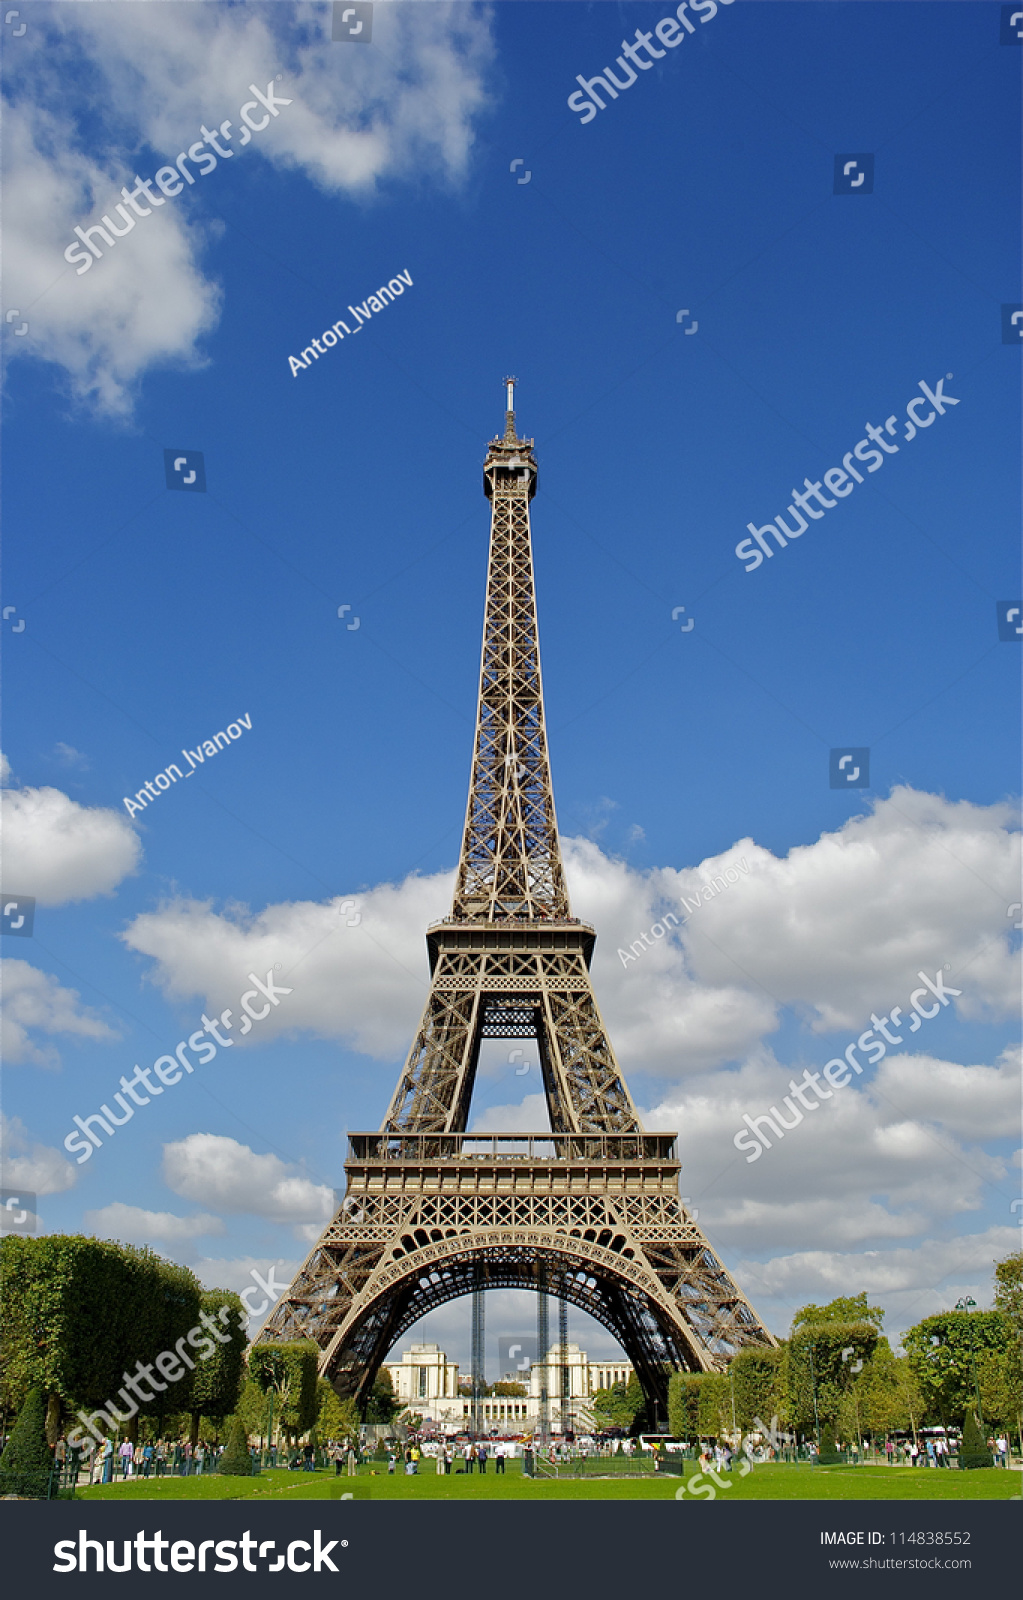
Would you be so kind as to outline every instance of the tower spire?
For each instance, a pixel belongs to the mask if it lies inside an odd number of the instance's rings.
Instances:
[[[504,381],[506,392],[506,405],[504,442],[511,444],[516,443],[514,398],[514,392],[517,381],[516,377],[506,377]]]
[[[484,467],[484,488],[492,506],[490,546],[474,759],[460,862],[452,915],[455,920],[547,919],[568,917],[569,908],[562,867],[546,742],[528,503],[535,493],[537,472],[531,439],[519,439],[515,431],[514,378],[506,378],[507,404],[505,438],[492,440]]]

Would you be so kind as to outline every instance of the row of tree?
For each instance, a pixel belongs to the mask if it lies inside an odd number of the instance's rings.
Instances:
[[[990,1311],[953,1310],[927,1317],[902,1335],[903,1354],[896,1356],[882,1332],[884,1311],[868,1305],[866,1293],[802,1308],[795,1316],[789,1338],[773,1349],[753,1348],[738,1353],[724,1374],[673,1374],[669,1386],[669,1429],[684,1437],[714,1436],[756,1428],[758,1420],[818,1440],[827,1429],[842,1439],[859,1441],[936,1425],[961,1427],[967,1414],[976,1415],[987,1432],[1017,1433],[1023,1446],[1023,1252],[996,1265],[995,1307]]]
[[[966,1411],[976,1413],[987,1429],[1023,1434],[1023,1253],[1017,1252],[995,1266],[995,1307],[989,1311],[954,1310],[927,1317],[903,1334],[903,1354],[896,1356],[882,1332],[884,1311],[868,1305],[866,1294],[838,1298],[824,1306],[809,1305],[796,1312],[789,1337],[776,1348],[751,1348],[738,1353],[725,1373],[672,1373],[669,1383],[669,1430],[679,1437],[715,1437],[756,1428],[757,1419],[808,1438],[819,1438],[828,1427],[840,1438],[862,1440],[934,1425],[961,1425]],[[639,1380],[633,1375],[628,1384],[619,1383],[594,1395],[593,1410],[598,1426],[623,1428],[636,1435],[651,1425]]]
[[[189,1269],[166,1261],[150,1250],[77,1236],[9,1237],[0,1240],[0,1400],[7,1415],[20,1411],[30,1390],[42,1396],[48,1442],[79,1427],[79,1412],[89,1414],[102,1432],[107,1418],[134,1440],[143,1418],[155,1435],[198,1437],[203,1418],[219,1427],[236,1416],[250,1437],[297,1439],[315,1429],[320,1439],[357,1439],[359,1418],[352,1401],[341,1401],[317,1372],[319,1349],[311,1340],[254,1345],[245,1361],[247,1315],[237,1295],[227,1290],[204,1290]],[[826,1426],[845,1438],[877,1437],[930,1424],[960,1424],[966,1411],[975,1411],[988,1430],[1023,1431],[1023,1251],[996,1265],[995,1305],[991,1311],[948,1311],[926,1318],[903,1335],[904,1355],[895,1355],[882,1332],[883,1311],[868,1305],[866,1293],[800,1309],[788,1338],[777,1347],[740,1351],[724,1374],[672,1374],[669,1386],[669,1429],[681,1437],[717,1436],[778,1418],[778,1427],[818,1439]],[[638,1433],[650,1424],[636,1376],[593,1397],[596,1421]],[[389,1424],[399,1409],[388,1373],[382,1369],[373,1387],[365,1420]],[[158,1358],[185,1351],[174,1380]],[[488,1385],[488,1393],[523,1393],[521,1384]],[[150,1375],[155,1367],[167,1381],[159,1385]]]
[[[150,1436],[198,1438],[202,1427],[225,1433],[236,1414],[250,1437],[297,1439],[315,1429],[321,1439],[357,1439],[359,1419],[353,1403],[340,1401],[329,1384],[317,1376],[319,1349],[311,1340],[255,1345],[246,1357],[248,1313],[232,1290],[205,1290],[189,1269],[165,1260],[148,1249],[77,1236],[7,1236],[0,1242],[0,1404],[6,1417],[18,1414],[33,1391],[44,1407],[46,1436],[51,1447],[60,1435],[85,1434],[80,1413],[90,1417],[97,1432],[123,1431],[134,1442],[142,1425]],[[399,1409],[389,1374],[382,1369],[372,1389],[366,1420],[389,1423]]]

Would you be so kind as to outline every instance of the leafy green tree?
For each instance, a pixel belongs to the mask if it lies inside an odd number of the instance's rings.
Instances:
[[[269,1441],[269,1434],[271,1418],[271,1394],[262,1390],[252,1377],[245,1377],[235,1409],[235,1415],[240,1418],[249,1437]]]
[[[950,1311],[925,1318],[905,1333],[902,1341],[912,1368],[925,1396],[929,1416],[944,1424],[977,1406],[975,1372],[979,1383],[978,1365],[986,1351],[1006,1352],[1011,1342],[1011,1325],[999,1311],[984,1312]]]
[[[495,1382],[491,1388],[491,1392],[494,1396],[517,1397],[523,1397],[527,1395],[527,1389],[522,1383],[511,1380]]]
[[[669,1379],[668,1410],[668,1427],[672,1435],[689,1439],[712,1437],[716,1438],[732,1431],[731,1386],[728,1374],[706,1373],[676,1373]]]
[[[992,1459],[974,1413],[971,1409],[967,1409],[964,1415],[963,1429],[959,1463],[961,1469],[969,1469],[992,1466]]]
[[[645,1408],[642,1389],[633,1373],[628,1385],[620,1381],[608,1388],[596,1391],[591,1402],[595,1421],[600,1428],[615,1427],[632,1430]]]
[[[341,1399],[327,1379],[320,1378],[317,1385],[318,1401],[317,1432],[321,1438],[339,1442],[344,1449],[357,1449],[360,1437],[360,1419],[358,1409],[354,1401],[349,1398]]]
[[[243,1376],[248,1314],[238,1295],[230,1291],[215,1289],[201,1294],[200,1317],[205,1313],[214,1326],[204,1325],[207,1337],[215,1343],[214,1352],[197,1361],[191,1387],[190,1436],[193,1448],[198,1441],[202,1417],[222,1423],[223,1419],[234,1412],[238,1402]]]
[[[877,1332],[881,1331],[885,1314],[883,1308],[867,1306],[867,1295],[864,1291],[854,1297],[839,1297],[822,1307],[812,1304],[806,1306],[797,1311],[793,1319],[793,1330],[811,1323],[831,1322],[850,1323],[866,1322],[873,1324]]]
[[[161,1353],[171,1351],[197,1324],[201,1286],[189,1269],[164,1260],[149,1249],[73,1235],[50,1235],[39,1238],[11,1235],[0,1241],[0,1298],[5,1308],[0,1330],[0,1368],[7,1405],[20,1406],[30,1388],[38,1386],[45,1398],[49,1438],[56,1440],[62,1415],[82,1409],[93,1411],[111,1402],[120,1415],[111,1417],[109,1427],[127,1421],[130,1438],[137,1434],[137,1413],[158,1417],[187,1408],[191,1380],[186,1362],[180,1380],[142,1391],[152,1395],[148,1401],[133,1393],[126,1379],[135,1377]]]
[[[769,1425],[773,1416],[785,1419],[784,1363],[785,1359],[784,1349],[757,1346],[739,1351],[729,1364],[728,1375],[735,1404],[736,1425],[744,1432],[753,1429],[757,1418]]]
[[[880,1336],[875,1321],[844,1322],[830,1319],[814,1320],[804,1318],[799,1327],[795,1327],[787,1350],[786,1373],[788,1415],[797,1429],[805,1435],[815,1434],[817,1426],[837,1421],[844,1397],[858,1376],[854,1369],[858,1362],[867,1363],[872,1356]]]
[[[46,1435],[46,1413],[41,1390],[34,1388],[29,1391],[0,1460],[0,1494],[41,1499],[46,1499],[53,1457]]]
[[[386,1425],[391,1423],[399,1409],[399,1403],[395,1396],[391,1376],[387,1368],[381,1367],[372,1386],[366,1409],[366,1421],[373,1424]]]
[[[863,1425],[874,1438],[883,1437],[895,1431],[909,1429],[916,1438],[918,1428],[923,1425],[926,1404],[923,1391],[906,1356],[896,1357],[885,1338],[881,1338],[863,1374],[862,1409]]]
[[[292,1443],[315,1425],[317,1411],[317,1373],[320,1350],[313,1340],[257,1343],[248,1353],[248,1367],[250,1376],[265,1393],[273,1393],[275,1405],[274,1419]]]
[[[1008,1328],[1009,1340],[1006,1364],[1001,1380],[1003,1392],[997,1407],[1002,1413],[1006,1428],[1015,1425],[1023,1451],[1023,1251],[1016,1251],[995,1265],[995,1307]]]
[[[227,1445],[219,1461],[217,1471],[222,1475],[245,1477],[252,1475],[252,1459],[250,1454],[248,1440],[243,1423],[239,1417],[235,1417],[232,1423]]]

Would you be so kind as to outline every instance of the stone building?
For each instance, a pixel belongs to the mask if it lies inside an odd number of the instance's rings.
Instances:
[[[634,1370],[625,1359],[591,1362],[579,1345],[569,1343],[564,1364],[559,1346],[551,1346],[546,1362],[533,1362],[525,1395],[491,1395],[480,1401],[484,1431],[496,1430],[500,1434],[516,1434],[533,1431],[539,1423],[543,1388],[547,1388],[549,1424],[559,1433],[564,1422],[578,1433],[592,1427],[591,1398],[599,1390],[620,1381],[627,1384]],[[399,1404],[446,1431],[456,1432],[468,1426],[471,1412],[471,1397],[459,1388],[459,1368],[435,1343],[420,1343],[403,1351],[400,1360],[385,1361]],[[568,1416],[562,1419],[562,1365],[568,1369]]]

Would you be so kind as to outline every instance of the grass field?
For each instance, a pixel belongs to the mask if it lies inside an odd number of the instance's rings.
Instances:
[[[637,1478],[526,1479],[518,1462],[511,1462],[507,1475],[435,1475],[431,1465],[414,1478],[362,1470],[356,1482],[327,1472],[295,1473],[282,1469],[268,1470],[252,1479],[211,1476],[141,1480],[78,1489],[80,1500],[327,1500],[352,1488],[360,1499],[403,1500],[672,1500],[684,1479],[650,1474]],[[724,1475],[728,1487],[717,1491],[716,1498],[733,1500],[880,1500],[917,1501],[1008,1500],[1021,1497],[1021,1474],[994,1468],[969,1471],[875,1467],[819,1467],[764,1464],[745,1476]],[[701,1504],[704,1497],[686,1492],[682,1503]]]

